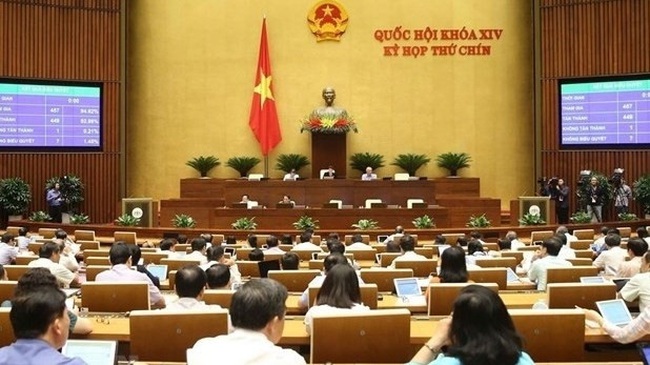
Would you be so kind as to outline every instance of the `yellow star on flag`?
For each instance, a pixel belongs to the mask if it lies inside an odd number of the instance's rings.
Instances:
[[[260,105],[262,108],[266,99],[274,100],[271,88],[272,76],[267,77],[264,73],[260,68],[260,83],[254,88],[254,92],[258,93],[261,97],[260,98]]]

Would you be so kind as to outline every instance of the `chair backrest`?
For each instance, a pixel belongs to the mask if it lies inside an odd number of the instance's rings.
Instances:
[[[123,241],[128,244],[136,244],[137,239],[136,234],[135,232],[114,231],[114,240],[115,242],[119,241]]]
[[[10,300],[14,295],[15,289],[17,285],[17,281],[16,280],[13,280],[9,281],[0,281],[0,303],[6,300]]]
[[[367,210],[368,209],[372,208],[372,204],[374,203],[378,204],[382,204],[382,200],[380,199],[366,199],[365,202],[364,206]]]
[[[311,281],[317,276],[322,273],[318,270],[291,270],[287,271],[277,270],[269,270],[268,274],[268,278],[276,280],[285,286],[289,292],[303,292],[308,286]]]
[[[341,363],[350,362],[352,358],[357,363],[406,363],[410,357],[410,312],[406,309],[393,309],[391,310],[351,311],[347,313],[341,313],[325,315],[315,315],[313,319],[311,337],[311,363]]]
[[[255,249],[253,248],[247,247],[243,247],[241,248],[237,248],[236,251],[238,262],[242,260],[248,260],[248,257],[251,251]],[[258,246],[262,246],[261,245],[258,241]]]
[[[361,302],[365,305],[372,309],[376,309],[378,304],[378,286],[373,283],[364,283],[359,285],[361,297]],[[308,307],[312,306],[317,297],[318,292],[320,289],[321,285],[315,285],[313,284],[308,287]]]
[[[160,264],[162,259],[166,259],[169,258],[168,254],[165,252],[142,252],[142,255],[141,255],[144,265],[152,264]]]
[[[212,337],[228,333],[228,311],[221,309],[207,309],[203,311],[132,311],[129,318],[130,340],[130,354],[137,357],[139,361],[186,362],[186,350],[192,347],[200,338]],[[151,338],[154,333],[156,338]]]
[[[87,257],[85,261],[86,265],[86,266],[95,265],[110,265],[110,261],[109,257],[105,257],[104,256],[100,257]]]
[[[8,280],[15,280],[15,281],[19,280],[22,275],[28,270],[32,267],[25,265],[5,265],[4,268],[6,272]]]
[[[393,179],[395,181],[408,181],[410,176],[408,173],[395,173]]]
[[[548,268],[547,271],[547,283],[559,283],[576,282],[580,282],[580,277],[587,276],[595,276],[598,274],[599,268],[592,266],[576,266],[574,267]]]
[[[308,269],[313,270],[318,270],[322,271],[324,268],[324,264],[323,260],[319,260],[317,259],[315,260],[313,259],[308,262]]]
[[[443,233],[442,236],[445,237],[446,241],[446,244],[451,245],[456,245],[456,242],[458,238],[464,237],[466,236],[465,233]]]
[[[82,300],[82,307],[88,308],[90,312],[125,312],[140,309],[150,309],[148,284],[145,282],[85,282],[81,284]]]
[[[308,261],[312,259],[312,253],[315,252],[320,252],[320,248],[319,250],[293,250],[289,251],[292,252],[296,254],[300,259],[302,261]]]
[[[532,244],[537,241],[542,241],[548,238],[550,238],[554,235],[554,231],[550,230],[545,230],[547,231],[532,231],[531,234],[531,244]]]
[[[351,244],[353,235],[349,234],[346,234],[344,237],[344,243],[347,245]],[[370,235],[364,234],[361,235],[363,242],[369,245],[370,243]]]
[[[424,199],[407,199],[407,207],[408,209],[412,209],[414,204],[418,204],[425,203]]]
[[[183,267],[190,265],[199,265],[201,261],[195,260],[173,259],[168,258],[164,258],[160,260],[160,264],[163,265],[167,265],[169,271],[173,270],[177,270]]]
[[[517,264],[521,263],[522,260],[523,262],[523,252],[521,251],[503,251],[501,252],[500,253],[501,257],[514,257],[516,260]]]
[[[30,242],[28,245],[28,250],[32,252],[37,255],[39,254],[40,249],[43,245],[43,243],[41,242]]]
[[[499,290],[503,290],[507,289],[507,268],[482,268],[480,269],[468,270],[469,279],[477,283],[495,283],[499,286]]]
[[[170,270],[172,271],[168,271],[168,275],[169,289],[175,291],[175,281],[177,270]]]
[[[346,251],[346,255],[351,254],[355,260],[368,261],[373,261],[373,263],[376,259],[377,251],[376,249],[369,249],[365,250],[350,250]]]
[[[97,275],[102,272],[111,269],[111,266],[106,264],[102,265],[91,265],[89,264],[86,268],[86,281],[91,282],[91,281],[95,281]]]
[[[6,308],[2,307],[4,308],[0,308],[0,347],[8,346],[15,341],[15,336],[13,330],[10,319],[10,312],[11,308]]]
[[[208,289],[204,291],[203,300],[206,304],[212,304],[221,306],[223,308],[230,308],[230,306],[232,301],[232,297],[236,291],[227,289]]]
[[[316,260],[323,260],[331,253],[327,252],[319,252],[318,254],[317,252]],[[354,251],[344,252],[344,257],[345,257],[350,260],[355,259]],[[314,258],[312,257],[311,257],[310,260]]]
[[[393,252],[385,252],[380,255],[380,261],[379,263],[381,267],[387,267],[391,265],[395,258],[400,256],[402,255],[401,253]]]
[[[515,270],[517,265],[517,259],[513,257],[497,257],[493,258],[477,258],[475,264],[483,268],[494,267],[509,267]]]
[[[237,261],[237,265],[242,277],[260,278],[260,273],[258,263],[257,261]]]
[[[573,235],[579,239],[580,240],[589,240],[593,243],[595,234],[594,229],[577,229],[573,231]]]
[[[251,181],[259,181],[264,178],[264,174],[254,173],[252,173],[248,175],[248,180]]]
[[[51,239],[55,237],[55,232],[56,234],[57,229],[53,228],[39,228],[38,231],[38,235],[43,237],[45,239]]]
[[[15,237],[19,236],[19,231],[21,228],[22,227],[14,226],[7,226],[5,233],[7,233],[12,235]]]
[[[428,302],[428,315],[449,315],[452,310],[454,301],[464,287],[471,284],[467,283],[435,283],[429,285]],[[498,293],[499,288],[496,283],[478,283],[478,284],[486,287]]]
[[[109,257],[109,250],[105,249],[100,249],[96,250],[84,250],[83,253],[84,261],[89,257]]]
[[[586,249],[582,250],[574,250],[575,254],[577,258],[592,258],[593,256],[593,251],[590,249]]]
[[[431,246],[428,246],[424,247],[415,247],[414,250],[417,254],[424,256],[430,259],[433,258],[434,252],[434,248]]]
[[[546,310],[517,309],[509,310],[517,332],[523,337],[524,349],[536,362],[578,362],[583,361],[584,353],[585,329],[585,317],[582,311],[575,309],[552,309]],[[553,341],[552,350],[549,346],[549,339],[563,339],[559,341]]]
[[[573,266],[592,266],[593,262],[594,261],[590,258],[576,258],[574,259],[565,259],[570,262],[571,262]]]
[[[542,247],[539,245],[528,245],[530,246],[526,246],[520,247],[519,246],[518,251],[527,252],[534,252]]]
[[[265,253],[264,256],[263,261],[275,261],[280,260],[283,258],[284,254],[276,253],[270,253],[272,254]]]
[[[583,250],[590,249],[591,244],[595,241],[593,239],[591,240],[580,240],[574,241],[569,243],[570,248],[574,249],[575,250]]]
[[[39,258],[38,256],[32,255],[18,255],[15,259],[15,264],[18,265],[26,265],[30,262]]]
[[[84,241],[94,241],[96,240],[95,235],[95,231],[93,230],[75,230],[74,233],[75,241],[83,240]]]
[[[631,227],[627,226],[629,227],[617,227],[618,231],[619,229],[620,237],[623,238],[629,238],[631,235],[631,231],[632,233]]]
[[[364,283],[373,283],[377,284],[378,290],[381,292],[390,292],[394,291],[394,279],[396,278],[413,277],[413,269],[386,269],[374,268],[372,269],[360,269],[360,276]]]
[[[573,309],[576,305],[583,308],[598,310],[595,304],[596,301],[612,299],[616,299],[616,285],[612,282],[597,284],[571,283],[555,283],[547,285],[548,303],[549,308],[557,309],[560,308]]]
[[[100,249],[100,243],[99,241],[91,240],[76,240],[76,243],[80,245],[80,250],[87,250],[89,249],[96,250]]]
[[[401,260],[395,261],[395,269],[409,269],[413,270],[413,276],[418,277],[428,277],[432,273],[436,273],[437,263],[437,259],[428,259],[426,260]]]

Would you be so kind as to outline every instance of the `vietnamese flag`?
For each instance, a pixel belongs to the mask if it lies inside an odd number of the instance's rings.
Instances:
[[[256,72],[256,78],[251,108],[249,125],[261,146],[263,156],[267,156],[270,150],[277,146],[282,139],[273,93],[271,69],[266,30],[266,24],[265,19],[263,20],[258,64]]]

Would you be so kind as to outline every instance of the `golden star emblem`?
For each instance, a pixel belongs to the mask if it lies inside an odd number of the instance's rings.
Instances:
[[[324,16],[332,16],[332,12],[334,9],[329,6],[329,4],[323,9],[324,11]]]
[[[266,99],[274,100],[271,88],[272,76],[266,76],[262,70],[260,70],[261,79],[258,85],[254,87],[254,92],[255,92],[261,95],[260,101],[260,105],[262,108]]]

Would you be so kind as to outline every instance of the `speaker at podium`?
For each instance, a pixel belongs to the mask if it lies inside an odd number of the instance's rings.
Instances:
[[[153,227],[158,225],[157,219],[158,215],[158,202],[150,198],[124,198],[122,201],[122,214],[127,214],[140,219],[138,226],[141,227]]]

